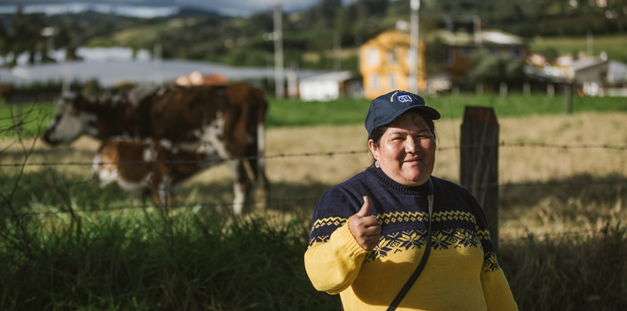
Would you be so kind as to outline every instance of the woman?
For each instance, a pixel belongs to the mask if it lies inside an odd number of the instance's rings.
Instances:
[[[436,140],[433,121],[441,117],[435,109],[428,107],[420,96],[402,91],[395,91],[379,97],[372,101],[365,123],[368,134],[368,146],[375,161],[371,167],[324,193],[317,204],[313,216],[309,247],[305,254],[305,266],[310,279],[316,289],[333,294],[340,294],[344,310],[386,310],[393,304],[400,310],[518,310],[504,274],[498,265],[482,208],[467,190],[448,181],[431,176],[435,162]],[[425,267],[414,281],[407,282],[418,266]],[[398,294],[405,285],[409,288],[404,296]]]

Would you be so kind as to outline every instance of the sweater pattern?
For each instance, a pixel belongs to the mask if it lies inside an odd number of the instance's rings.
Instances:
[[[421,249],[427,244],[427,230],[402,230],[381,236],[379,246],[365,256],[364,263],[369,263],[386,257],[391,254],[395,254],[400,252]],[[489,234],[487,230],[479,230],[475,231],[463,228],[453,228],[449,229],[436,230],[432,232],[432,251],[442,250],[446,250],[450,248],[456,248],[467,247],[478,248],[482,247],[481,240],[489,240]],[[428,221],[428,214],[418,212],[414,213],[410,212],[394,212],[376,215],[381,225],[385,224],[417,221]],[[469,213],[457,211],[458,212],[437,212],[433,214],[434,222],[446,221],[452,219],[459,220],[463,220],[475,222],[474,216]],[[313,229],[319,229],[326,226],[331,226],[335,228],[343,226],[349,219],[336,217],[318,219],[314,224]],[[484,253],[484,259],[483,270],[486,272],[491,272],[499,269],[495,254],[492,250]],[[320,235],[310,241],[310,246],[317,243],[325,243],[330,239],[330,235]]]

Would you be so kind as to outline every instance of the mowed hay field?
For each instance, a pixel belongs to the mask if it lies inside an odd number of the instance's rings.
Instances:
[[[581,113],[572,115],[535,116],[515,118],[499,118],[500,140],[504,145],[499,149],[499,175],[501,210],[500,215],[501,239],[514,238],[529,232],[552,233],[574,230],[595,229],[607,220],[627,222],[627,212],[625,208],[627,170],[627,113]],[[266,131],[267,148],[266,152],[267,176],[272,186],[268,212],[310,214],[317,199],[327,188],[356,174],[371,164],[372,160],[367,148],[365,130],[361,124],[337,126],[293,127],[272,128]],[[60,175],[67,175],[78,183],[96,183],[89,178],[91,158],[98,146],[98,141],[84,137],[69,146],[50,149],[38,140],[28,163],[50,162],[60,164],[73,162],[79,165],[26,166],[26,172],[52,168]],[[203,203],[230,202],[232,195],[228,164],[222,164],[197,175],[177,191],[177,201],[184,205]],[[460,118],[436,121],[438,145],[434,175],[458,182],[459,164]],[[18,163],[24,159],[20,144],[4,138],[1,145],[3,151],[2,163]],[[139,200],[139,196],[120,192],[114,186],[103,189],[92,187],[89,191],[114,191],[123,200]],[[15,170],[19,168],[3,167],[3,171]],[[27,139],[23,144],[28,147],[33,143]],[[99,208],[108,208],[100,203]]]

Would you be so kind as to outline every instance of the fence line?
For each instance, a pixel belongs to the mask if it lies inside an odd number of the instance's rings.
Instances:
[[[182,164],[207,163],[213,163],[218,164],[228,161],[243,160],[287,158],[294,157],[312,157],[321,156],[352,155],[370,152],[367,150],[348,150],[350,151],[326,152],[310,152],[286,154],[283,153],[265,156],[231,157],[226,159],[222,159],[218,161],[214,160],[174,160],[152,161],[140,161],[98,162],[44,162],[22,163],[0,163],[0,167],[44,166],[91,166],[95,164],[101,165],[112,164],[129,165],[143,163],[159,163]],[[538,143],[510,143],[502,142],[497,145],[500,147],[519,147],[548,148],[571,149],[603,149],[623,151],[627,150],[627,146],[613,145],[589,145],[585,144],[581,145],[565,145]],[[461,146],[453,146],[437,147],[438,151],[453,150],[464,148],[487,147],[497,147],[488,145],[463,145]]]
[[[597,181],[593,182],[587,181],[574,182],[568,181],[561,182],[515,183],[506,183],[495,185],[483,185],[478,188],[498,186],[500,188],[519,187],[550,186],[581,186],[594,184],[595,185],[627,185],[627,179],[619,179],[621,180],[603,181]],[[186,204],[179,204],[166,207],[170,209],[195,208],[195,207],[210,208],[224,207],[226,211],[233,211],[229,208],[234,204],[230,201],[209,201],[205,202],[197,202]],[[111,205],[104,209],[84,210],[77,211],[83,213],[89,213],[118,211],[134,209],[155,208],[162,208],[154,204],[150,204],[127,205]],[[253,201],[246,203],[252,206],[260,204],[265,204],[269,206],[276,206],[288,203],[301,202],[310,202],[314,203],[318,201],[320,197],[296,197],[294,198],[286,198],[279,200],[270,200],[267,202],[257,202]],[[59,210],[57,211],[33,211],[16,213],[13,215],[54,215],[72,213],[69,211]],[[9,215],[6,212],[3,216]]]
[[[217,164],[227,161],[250,159],[270,159],[283,158],[329,156],[344,155],[367,154],[368,150],[351,150],[347,151],[325,152],[282,153],[265,156],[235,157],[222,160],[218,162],[214,160],[210,161],[129,161],[117,162],[117,164],[158,163],[193,163],[212,162]],[[500,188],[546,186],[566,186],[601,185],[622,185],[627,184],[627,178],[608,181],[560,181],[488,184],[480,185],[479,188],[496,187]],[[515,148],[545,148],[574,149],[600,149],[622,151],[627,150],[627,146],[602,144],[596,145],[585,144],[577,145],[566,145],[539,143],[514,143],[500,142],[497,146]],[[22,163],[0,163],[0,167],[45,166],[77,166],[113,164],[116,162],[44,162]],[[196,202],[188,204],[181,204],[168,207],[172,209],[187,208],[215,208],[219,207],[223,208],[228,212],[232,202],[216,201],[212,202]],[[157,205],[144,203],[140,205],[136,204],[129,204],[109,206],[103,209],[73,211],[83,213],[117,211],[143,208],[159,208]],[[299,202],[310,202],[314,203],[318,201],[319,197],[311,198],[305,197],[301,198],[286,198],[279,200],[271,200],[266,203],[270,206]],[[72,211],[58,210],[56,211],[35,211],[15,213],[3,213],[3,216],[40,215],[53,215],[71,213]],[[474,145],[452,146],[437,147],[437,150],[457,150],[461,148],[474,147]],[[250,202],[249,205],[256,205],[258,202]]]

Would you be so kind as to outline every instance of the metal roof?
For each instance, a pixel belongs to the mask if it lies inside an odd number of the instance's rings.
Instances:
[[[120,60],[122,61],[90,62],[75,62],[17,66],[11,69],[0,69],[0,83],[12,83],[18,85],[28,84],[38,81],[61,81],[65,75],[70,81],[75,80],[84,81],[96,78],[102,86],[109,87],[122,82],[128,82],[142,84],[151,84],[155,81],[171,82],[181,75],[188,75],[194,71],[199,71],[204,74],[219,74],[230,80],[252,80],[265,78],[274,79],[274,68],[266,67],[259,68],[255,67],[232,67],[216,63],[193,61],[165,60],[160,62],[146,61]],[[302,70],[297,72],[299,79],[321,74],[326,71],[316,71]],[[287,68],[284,74],[288,74]]]
[[[334,72],[326,73],[315,75],[305,78],[301,78],[300,80],[301,82],[310,81],[345,81],[359,76],[359,75],[352,71],[340,71],[338,72]]]
[[[498,30],[494,29],[489,30],[483,30],[479,32],[482,44],[505,45],[525,45],[525,40],[521,37]],[[453,32],[446,30],[437,30],[433,35],[437,41],[438,40],[447,45],[462,46],[475,45],[475,37],[473,33],[465,32],[466,31]]]

